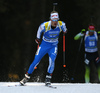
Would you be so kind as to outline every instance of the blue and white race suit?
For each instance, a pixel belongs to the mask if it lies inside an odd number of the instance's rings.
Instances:
[[[85,52],[93,53],[94,52],[98,51],[97,44],[98,39],[97,32],[95,30],[94,33],[91,37],[89,34],[89,31],[87,31],[84,39],[85,41]]]
[[[90,62],[93,61],[94,61],[97,66],[96,62],[97,64],[99,61],[99,59],[97,61],[97,58],[100,58],[99,57],[97,45],[98,38],[97,33],[95,30],[93,35],[89,35],[89,31],[87,31],[84,39],[85,41],[85,62],[88,66]]]
[[[41,44],[38,49],[36,53],[35,57],[32,63],[29,68],[28,73],[31,74],[33,73],[31,72],[33,72],[35,67],[39,64],[40,61],[46,53],[47,54],[49,55],[49,62],[48,71],[46,72],[51,73],[53,73],[55,64],[55,61],[57,54],[58,47],[57,49],[59,35],[61,31],[66,32],[67,30],[65,23],[61,21],[58,21],[58,26],[57,24],[56,28],[52,29],[51,26],[51,21],[47,21],[49,22],[45,22],[40,25],[37,32],[37,38],[41,39],[40,38],[42,33],[43,33],[43,36]]]

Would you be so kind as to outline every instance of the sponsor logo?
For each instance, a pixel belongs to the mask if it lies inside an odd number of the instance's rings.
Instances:
[[[50,17],[55,17],[53,16],[57,17],[57,15],[53,15]]]

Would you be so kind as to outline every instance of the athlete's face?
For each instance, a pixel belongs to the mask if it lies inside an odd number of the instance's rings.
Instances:
[[[58,19],[56,18],[52,19],[51,20],[51,25],[54,27],[56,27],[58,23]]]
[[[95,32],[90,30],[89,33],[89,34],[91,37],[94,33]]]

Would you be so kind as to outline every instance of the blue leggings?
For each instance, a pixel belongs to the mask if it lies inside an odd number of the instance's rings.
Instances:
[[[48,71],[47,72],[51,74],[52,72],[53,74],[55,64],[55,60],[57,55],[57,48],[58,50],[57,45],[53,45],[52,43],[48,43],[44,41],[43,40],[37,51],[34,59],[28,70],[28,73],[31,74],[33,73],[31,72],[33,72],[35,67],[39,64],[40,60],[42,59],[44,55],[48,53],[49,57],[49,62]]]

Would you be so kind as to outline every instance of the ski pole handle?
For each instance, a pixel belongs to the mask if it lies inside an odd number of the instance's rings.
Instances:
[[[53,3],[53,11],[55,11],[55,5],[56,7],[58,3]]]
[[[63,34],[63,67],[66,67],[65,62],[65,34]]]

